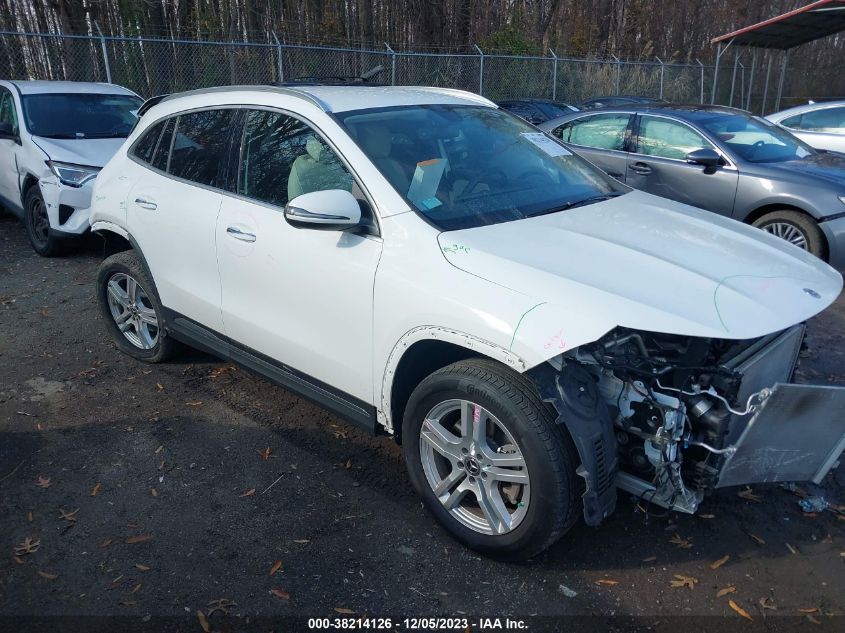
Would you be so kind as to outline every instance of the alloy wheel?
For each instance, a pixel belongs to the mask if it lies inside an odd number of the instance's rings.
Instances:
[[[759,227],[775,236],[785,240],[800,248],[808,250],[807,237],[800,228],[790,223],[784,222],[773,222]]]
[[[421,429],[419,447],[422,465],[428,484],[445,509],[464,526],[484,534],[501,535],[516,529],[526,515],[530,499],[530,480],[525,458],[508,429],[490,412],[480,405],[467,400],[451,399],[436,405],[426,416]]]
[[[132,345],[140,349],[147,350],[152,349],[158,341],[160,330],[155,311],[146,292],[134,278],[124,273],[116,273],[110,277],[107,286],[107,301],[113,319],[119,330]]]

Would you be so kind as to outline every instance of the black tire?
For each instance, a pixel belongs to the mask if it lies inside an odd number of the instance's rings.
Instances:
[[[486,359],[471,359],[452,364],[430,375],[419,384],[410,397],[403,420],[403,448],[411,482],[421,496],[426,507],[451,534],[470,548],[499,559],[515,561],[530,558],[545,550],[574,525],[580,513],[580,485],[575,471],[578,463],[576,450],[567,432],[555,424],[555,417],[540,399],[534,387],[528,379],[494,361]],[[422,426],[425,418],[437,405],[452,399],[469,400],[490,412],[503,424],[516,442],[530,474],[530,501],[522,519],[512,530],[501,534],[486,534],[466,526],[449,512],[437,498],[426,476],[420,452]]]
[[[109,332],[120,350],[136,359],[150,363],[156,363],[164,361],[171,357],[176,350],[176,342],[168,336],[163,324],[161,305],[154,285],[147,275],[137,255],[131,250],[112,255],[103,261],[98,271],[96,292],[99,310]],[[140,289],[137,306],[141,307],[149,313],[149,308],[154,311],[157,325],[154,330],[147,325],[147,335],[154,331],[157,335],[153,341],[146,340],[140,332],[135,338],[152,344],[149,348],[143,348],[129,339],[119,328],[109,300],[109,282],[122,283],[127,277],[135,281]]]
[[[800,233],[806,245],[805,250],[825,261],[827,260],[827,245],[823,233],[813,218],[801,212],[787,209],[782,209],[767,213],[753,222],[753,226],[776,235],[776,227],[781,226],[792,227]]]
[[[27,190],[24,201],[23,221],[27,236],[32,247],[36,253],[44,257],[52,257],[62,253],[63,241],[51,234],[45,203],[37,185],[33,185]]]

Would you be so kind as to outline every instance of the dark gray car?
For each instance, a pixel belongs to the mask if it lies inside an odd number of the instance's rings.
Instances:
[[[633,105],[570,114],[539,125],[612,176],[634,188],[702,208],[757,226],[815,254],[840,270],[845,269],[845,154],[816,150],[786,131],[760,118],[737,109],[715,106]]]

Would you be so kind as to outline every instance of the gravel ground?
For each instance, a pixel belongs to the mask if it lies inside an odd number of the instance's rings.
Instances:
[[[400,451],[389,438],[372,438],[320,409],[252,375],[191,350],[172,362],[150,367],[120,354],[109,340],[97,314],[92,284],[101,257],[95,242],[61,259],[42,259],[32,252],[17,221],[0,218],[0,630],[9,616],[123,616],[123,622],[156,622],[162,616],[180,617],[185,630],[203,630],[196,612],[221,598],[237,604],[208,616],[209,628],[230,630],[262,618],[301,616],[338,617],[342,612],[378,616],[471,616],[471,630],[480,630],[477,616],[547,616],[546,625],[562,616],[633,616],[632,625],[677,625],[676,616],[719,616],[695,620],[714,626],[788,626],[802,630],[837,629],[845,609],[845,524],[833,512],[805,515],[795,494],[775,485],[757,486],[745,497],[732,488],[708,497],[697,516],[645,516],[623,493],[614,516],[597,529],[580,525],[542,557],[519,566],[486,560],[457,544],[433,522],[409,487]],[[809,325],[809,357],[802,359],[798,381],[845,385],[845,298]],[[845,468],[838,468],[820,486],[830,500],[845,503]],[[15,557],[14,550],[27,539],[41,542],[36,551]],[[671,587],[678,576],[692,578],[690,587]],[[755,622],[747,623],[730,600]]]

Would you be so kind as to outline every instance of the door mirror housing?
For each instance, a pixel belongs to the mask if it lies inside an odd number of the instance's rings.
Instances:
[[[302,194],[294,198],[287,203],[284,210],[284,217],[289,224],[296,228],[307,228],[320,230],[345,231],[358,227],[361,222],[361,210],[358,202],[348,190],[332,189]]]
[[[711,168],[719,166],[723,164],[722,158],[716,151],[711,148],[702,148],[691,152],[686,155],[686,162],[690,164],[699,165]]]
[[[18,137],[17,132],[10,123],[6,122],[0,122],[0,139],[4,139],[17,140]]]

